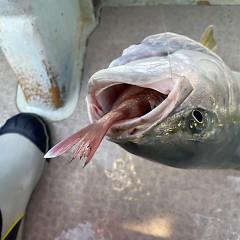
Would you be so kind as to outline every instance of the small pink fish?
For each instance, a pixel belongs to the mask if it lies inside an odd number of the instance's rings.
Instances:
[[[82,129],[65,140],[62,141],[49,150],[45,157],[46,158],[51,158],[59,156],[63,154],[73,147],[76,143],[81,142],[72,156],[71,161],[75,159],[78,154],[80,155],[80,159],[84,157],[87,158],[85,162],[84,167],[88,164],[91,159],[105,136],[110,128],[114,126],[115,123],[125,120],[134,118],[139,117],[149,112],[159,104],[163,99],[164,95],[152,89],[139,87],[130,85],[125,85],[121,88],[122,92],[117,98],[113,104],[111,110],[98,120]]]

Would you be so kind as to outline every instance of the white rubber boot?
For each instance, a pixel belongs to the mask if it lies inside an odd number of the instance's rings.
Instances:
[[[31,114],[22,113],[8,120],[4,126],[0,130],[0,240],[18,240],[22,239],[23,220],[28,202],[32,192],[39,180],[46,165],[46,160],[44,159],[44,155],[49,148],[49,138],[45,123],[38,116]]]

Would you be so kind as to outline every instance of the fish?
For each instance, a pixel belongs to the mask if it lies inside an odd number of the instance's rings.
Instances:
[[[215,39],[212,24],[205,30],[199,42],[182,35],[170,32],[166,32],[149,36],[144,39],[139,43],[130,46],[123,51],[121,56],[111,62],[108,68],[100,70],[93,74],[88,83],[88,93],[86,98],[88,113],[91,124],[56,145],[44,157],[51,158],[62,155],[78,144],[72,156],[70,162],[78,156],[86,159],[84,166],[88,164],[102,141],[104,137],[131,153],[147,160],[177,168],[190,169],[194,168],[213,169],[240,168],[240,113],[239,109],[240,97],[240,73],[231,70],[216,53],[217,44]]]

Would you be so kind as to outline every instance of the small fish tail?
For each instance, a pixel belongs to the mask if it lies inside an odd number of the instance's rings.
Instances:
[[[77,132],[68,138],[60,142],[52,148],[45,154],[44,158],[54,158],[61,155],[65,153],[69,150],[81,140],[88,132],[91,125],[88,126]]]

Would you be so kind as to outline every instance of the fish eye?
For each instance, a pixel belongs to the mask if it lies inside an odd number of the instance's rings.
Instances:
[[[192,112],[192,116],[198,123],[202,123],[203,121],[204,116],[203,116],[202,112],[196,109],[197,110],[193,110]]]
[[[189,115],[189,122],[188,120],[189,129],[190,129],[192,133],[197,134],[201,133],[207,126],[208,124],[207,117],[208,115],[206,111],[202,109],[198,108],[194,109],[193,109]]]

